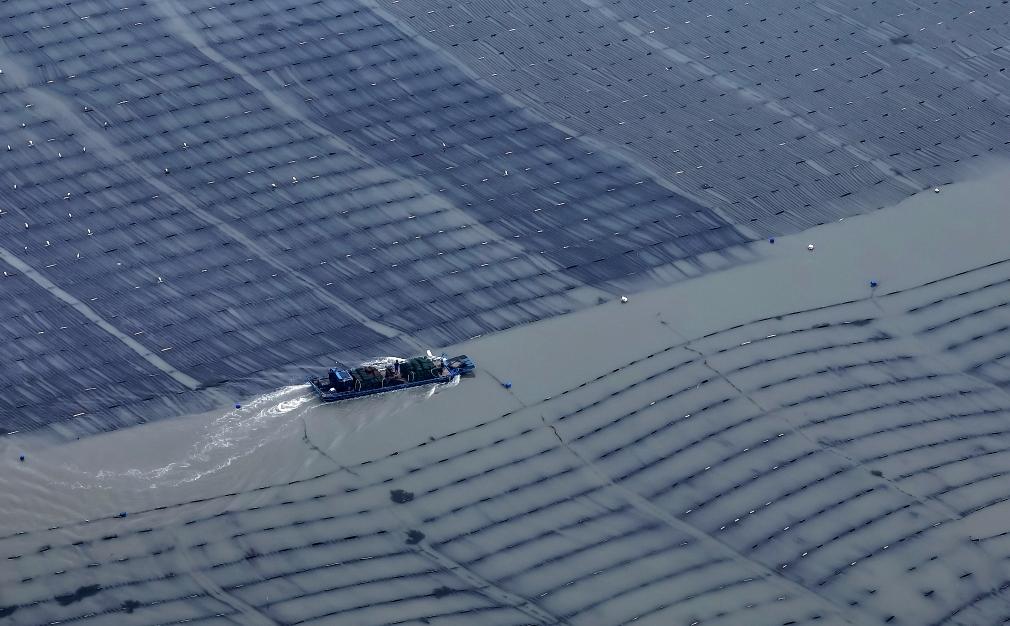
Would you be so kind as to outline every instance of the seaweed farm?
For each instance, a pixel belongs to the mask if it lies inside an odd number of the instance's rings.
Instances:
[[[427,4],[411,0],[231,0],[223,3],[12,0],[0,9],[0,440],[0,624],[639,625],[984,625],[1010,622],[1010,284],[1007,50],[1010,10],[1006,4],[871,2],[579,1]],[[473,357],[473,376],[332,403],[322,403],[306,381],[334,366],[407,383],[396,363],[427,351]]]
[[[225,395],[261,392],[292,380],[288,367],[412,352],[419,345],[444,345],[585,307],[624,289],[661,285],[707,271],[697,258],[711,252],[730,264],[746,259],[745,243],[881,208],[924,189],[957,179],[978,160],[1004,153],[1007,129],[1004,60],[1006,5],[975,9],[956,2],[932,9],[873,4],[687,3],[646,9],[637,2],[570,2],[492,7],[469,3],[419,10],[413,2],[238,0],[213,6],[191,2],[13,3],[3,10],[0,123],[8,148],[0,151],[0,260],[5,268],[1,423],[8,433],[56,423],[67,433],[89,433],[220,405]]]

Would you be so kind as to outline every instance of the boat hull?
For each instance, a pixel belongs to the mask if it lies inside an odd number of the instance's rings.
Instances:
[[[401,384],[388,386],[379,388],[367,389],[357,391],[335,392],[323,391],[314,381],[310,381],[310,383],[322,402],[329,403],[375,395],[411,388],[439,384],[448,383],[456,376],[461,375],[457,373],[437,377],[420,381],[414,381]]]
[[[456,376],[471,376],[477,366],[466,354],[450,358],[445,356],[435,357],[429,353],[428,357],[416,357],[409,359],[396,359],[378,367],[374,363],[349,370],[339,367],[332,367],[325,376],[309,378],[308,382],[322,402],[334,402],[353,399],[422,386],[448,383]]]

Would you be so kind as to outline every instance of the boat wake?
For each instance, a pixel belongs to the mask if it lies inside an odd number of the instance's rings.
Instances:
[[[183,417],[133,429],[131,447],[149,450],[144,459],[111,459],[102,467],[94,468],[90,462],[85,465],[68,464],[64,468],[76,478],[69,486],[80,489],[107,488],[115,489],[130,488],[153,489],[183,485],[222,471],[277,439],[302,416],[311,410],[310,404],[313,399],[305,385],[294,385],[261,395],[236,408],[195,416]]]
[[[61,464],[52,475],[65,487],[76,489],[150,490],[177,487],[215,477],[223,480],[222,488],[241,488],[250,484],[288,480],[314,461],[316,450],[332,461],[339,459],[341,441],[351,435],[459,383],[458,375],[450,382],[423,388],[408,389],[344,402],[320,404],[307,385],[292,385],[257,397],[236,408],[202,415],[173,419],[130,430],[131,448],[148,451],[140,455],[126,455],[122,458],[96,459],[91,455]],[[311,450],[305,450],[305,439],[312,432]],[[261,456],[271,459],[269,463],[262,463]]]

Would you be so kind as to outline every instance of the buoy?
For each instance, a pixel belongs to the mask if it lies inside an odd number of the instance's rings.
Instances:
[[[511,381],[504,381],[506,382],[502,383],[503,387],[507,389],[511,389],[512,385]]]
[[[22,462],[24,462],[25,458],[24,454],[19,456],[19,461]]]
[[[812,244],[808,244],[807,248],[809,251],[813,251],[815,248],[814,244],[810,243]]]
[[[940,193],[940,187],[934,187],[933,189],[934,193]]]
[[[620,299],[622,303],[627,303],[628,301],[628,297],[626,296],[621,296],[621,299]]]
[[[236,409],[240,409],[241,408],[241,404],[237,403],[236,402],[235,407]]]
[[[774,244],[775,242],[775,238],[773,237],[768,239],[770,244]]]
[[[870,283],[869,282],[871,288],[875,288],[878,286],[878,282],[874,280],[871,280]]]

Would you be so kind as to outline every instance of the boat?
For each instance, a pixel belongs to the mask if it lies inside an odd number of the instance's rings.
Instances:
[[[404,389],[450,382],[457,376],[471,375],[477,366],[466,354],[450,358],[445,355],[433,356],[429,350],[427,355],[413,357],[409,359],[389,358],[350,369],[339,367],[331,367],[325,376],[311,377],[309,383],[322,402],[331,402],[390,392]]]

